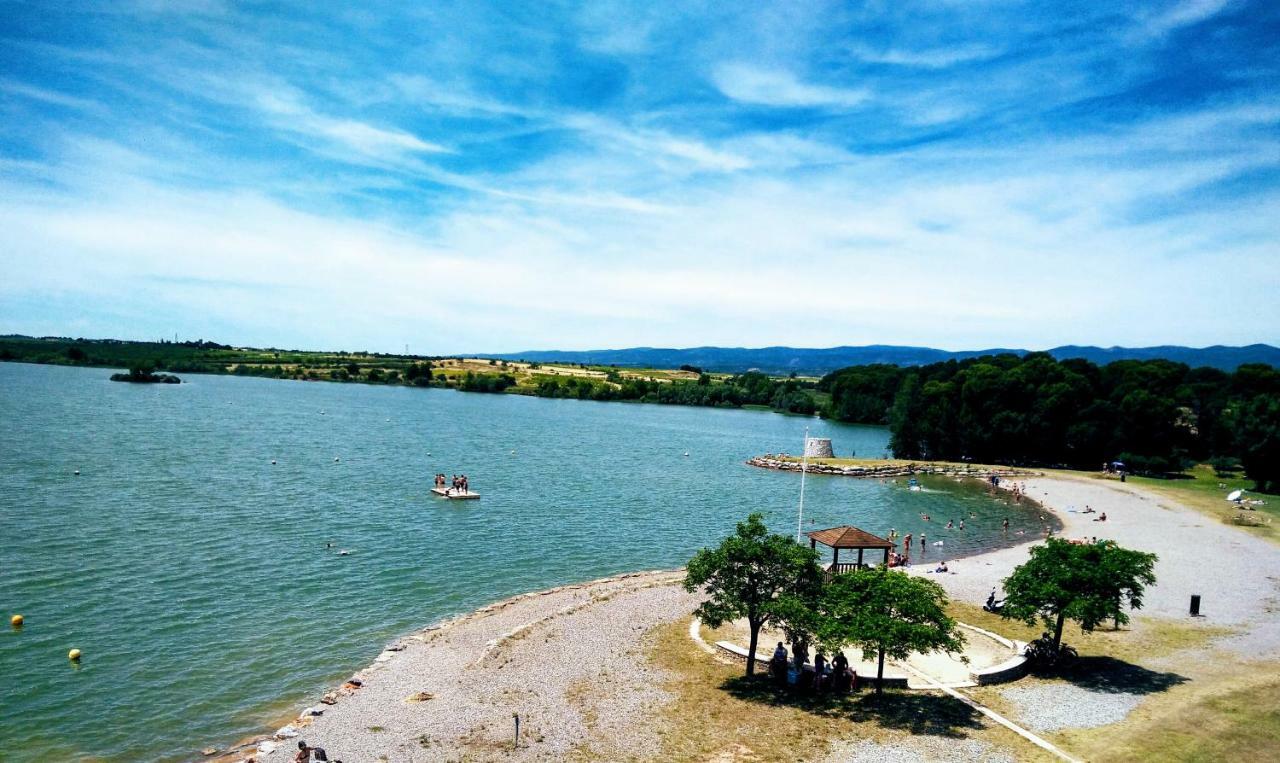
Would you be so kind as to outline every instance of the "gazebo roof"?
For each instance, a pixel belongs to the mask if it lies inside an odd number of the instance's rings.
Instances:
[[[841,526],[833,528],[808,532],[807,536],[816,541],[830,547],[838,549],[868,548],[887,549],[896,549],[896,544],[886,539],[875,536],[858,528],[850,526]]]

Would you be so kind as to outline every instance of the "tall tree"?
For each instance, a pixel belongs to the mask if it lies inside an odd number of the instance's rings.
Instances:
[[[1155,554],[1125,549],[1113,543],[1075,544],[1051,537],[1044,544],[1033,547],[1028,561],[1016,568],[1004,582],[1006,596],[1002,616],[1032,624],[1038,619],[1053,633],[1052,649],[1060,650],[1063,625],[1068,619],[1079,623],[1083,630],[1090,631],[1106,620],[1114,619],[1118,624],[1129,622],[1123,606],[1140,609],[1145,588],[1155,582],[1153,567],[1157,558]]]
[[[922,441],[924,433],[920,423],[921,413],[923,406],[919,376],[915,373],[908,373],[903,379],[895,398],[889,415],[891,435],[890,447],[896,457],[908,459],[920,458],[928,455],[923,452]]]
[[[769,532],[763,522],[763,514],[753,513],[736,526],[736,532],[723,540],[718,547],[699,550],[688,563],[684,588],[690,592],[703,589],[708,597],[694,613],[712,628],[739,618],[746,618],[750,631],[750,641],[745,675],[753,675],[759,632],[765,625],[777,623],[782,615],[793,610],[788,595],[804,590],[822,578],[816,552],[798,544],[789,537]]]
[[[836,650],[850,645],[862,648],[865,658],[877,657],[877,694],[882,693],[885,657],[903,661],[912,653],[939,650],[956,653],[964,646],[964,639],[957,629],[956,622],[945,614],[947,598],[941,586],[929,580],[894,570],[876,568],[857,570],[836,575],[826,586],[819,604],[818,641],[825,646]]]
[[[1235,431],[1238,450],[1246,475],[1255,482],[1255,488],[1260,492],[1280,492],[1280,399],[1270,395],[1260,394],[1236,414],[1236,424]]]

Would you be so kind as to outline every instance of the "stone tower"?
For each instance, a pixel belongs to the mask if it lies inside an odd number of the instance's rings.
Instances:
[[[805,442],[805,456],[812,458],[830,458],[834,457],[831,439],[827,438],[808,437]]]

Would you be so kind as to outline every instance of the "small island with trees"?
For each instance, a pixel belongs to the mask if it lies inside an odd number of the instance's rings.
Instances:
[[[156,373],[152,367],[146,366],[134,366],[126,373],[115,373],[110,376],[110,381],[137,383],[147,383],[176,384],[181,383],[181,379],[175,375],[163,373]]]

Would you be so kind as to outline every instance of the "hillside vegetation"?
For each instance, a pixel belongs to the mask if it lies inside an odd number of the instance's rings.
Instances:
[[[751,406],[812,415],[826,402],[826,396],[815,389],[817,379],[775,378],[756,372],[735,375],[709,374],[691,365],[678,369],[652,369],[562,364],[544,364],[492,359],[420,356],[362,352],[321,352],[233,347],[212,342],[144,342],[8,336],[0,338],[0,360],[67,365],[82,365],[126,368],[140,375],[160,370],[173,372],[227,374],[310,381],[328,381],[452,388],[464,391],[524,394],[533,396],[608,401],[625,401],[732,408]]]

